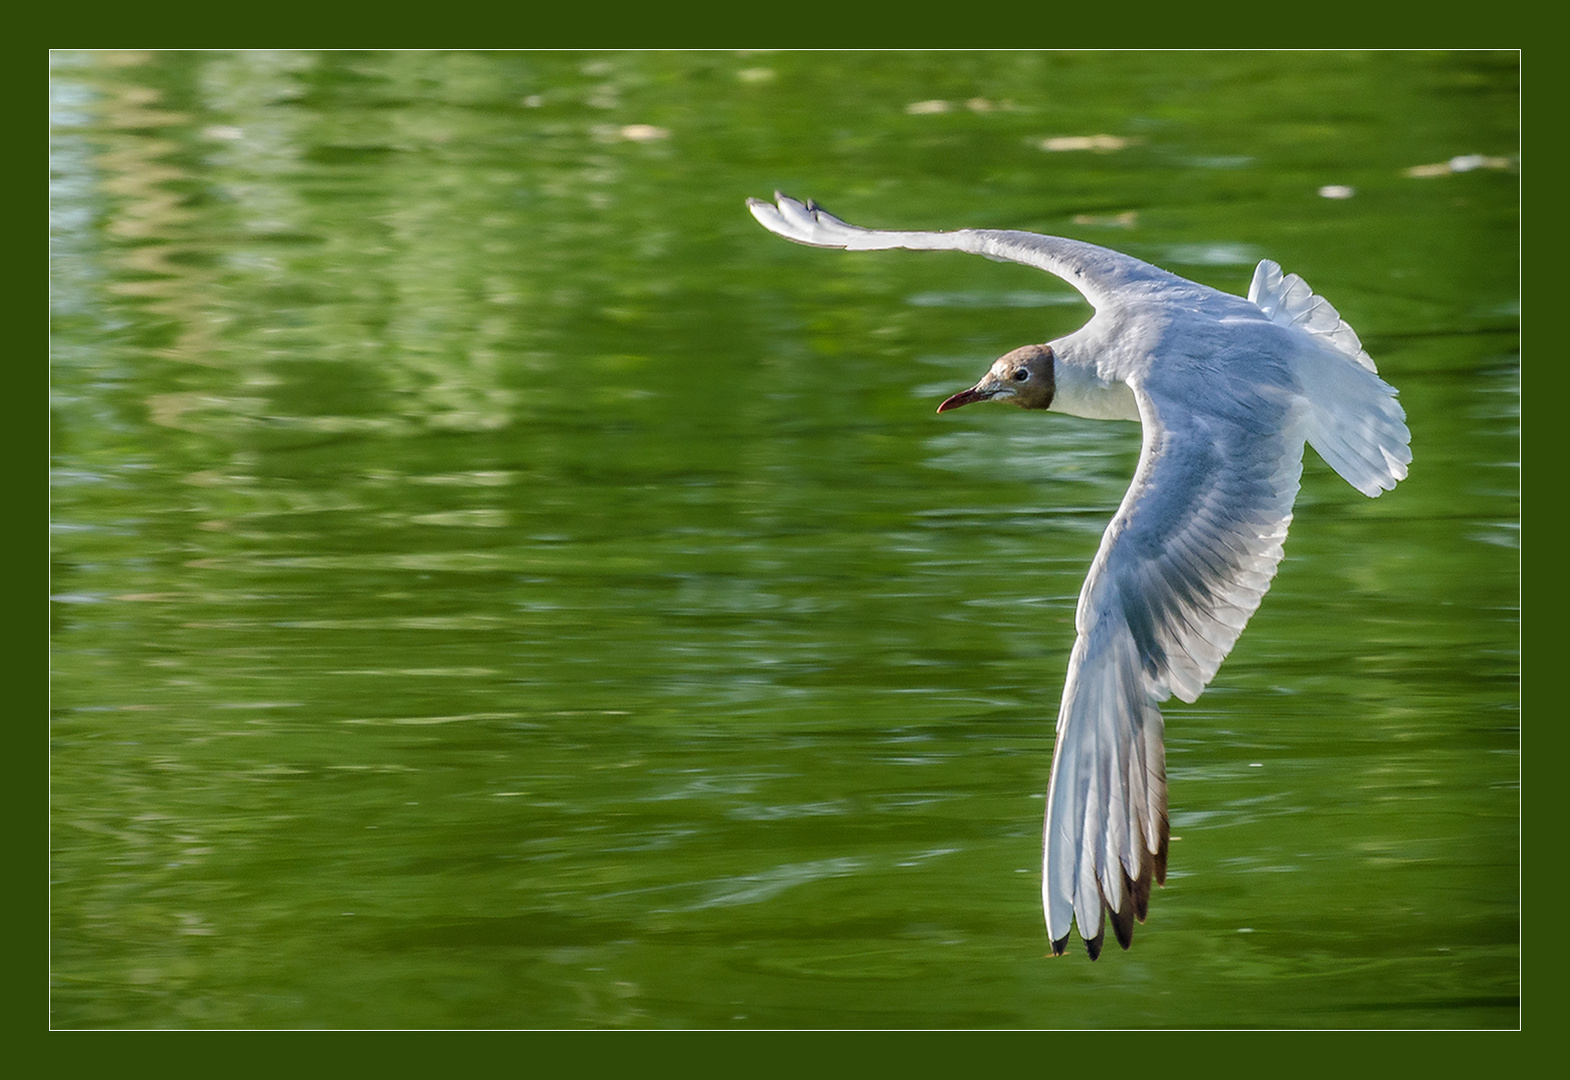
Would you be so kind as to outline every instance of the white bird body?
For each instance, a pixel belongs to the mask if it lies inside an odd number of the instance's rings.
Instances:
[[[1173,695],[1192,703],[1209,683],[1263,597],[1277,569],[1298,488],[1305,441],[1357,490],[1375,497],[1405,477],[1411,457],[1405,414],[1347,323],[1303,282],[1267,260],[1258,265],[1247,299],[1194,283],[1129,256],[1084,242],[1015,231],[898,232],[861,229],[778,193],[775,204],[749,199],[751,212],[767,229],[801,244],[857,250],[896,248],[963,251],[1046,269],[1076,287],[1097,310],[1089,322],[1066,337],[1006,354],[975,387],[945,400],[939,410],[995,399],[1089,418],[1139,420],[1144,437],[1136,475],[1103,538],[1078,600],[1076,630],[1058,720],[1044,826],[1043,907],[1054,953],[1062,953],[1074,920],[1093,960],[1099,954],[1109,913],[1120,945],[1128,948],[1134,919],[1145,920],[1151,881],[1165,879],[1168,836],[1161,702]]]

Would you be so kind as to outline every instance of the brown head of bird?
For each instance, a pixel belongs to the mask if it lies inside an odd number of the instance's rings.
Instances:
[[[1047,409],[1052,402],[1055,391],[1053,350],[1047,345],[1028,345],[1012,351],[995,361],[985,376],[973,387],[950,396],[936,409],[939,413],[979,401],[1006,400],[1025,409]]]

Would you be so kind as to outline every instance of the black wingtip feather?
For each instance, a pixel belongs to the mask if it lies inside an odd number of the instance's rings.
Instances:
[[[1112,931],[1118,938],[1118,944],[1126,950],[1134,940],[1134,909],[1125,906],[1121,912],[1112,912]]]
[[[1101,952],[1104,940],[1105,931],[1104,926],[1094,938],[1084,940],[1090,960],[1094,961],[1098,958]]]
[[[1133,932],[1134,910],[1132,905],[1126,904],[1121,911],[1111,911],[1111,920],[1116,938],[1121,948],[1126,950],[1130,947]],[[1129,887],[1133,887],[1130,881]]]
[[[1160,838],[1158,849],[1155,853],[1154,866],[1155,882],[1160,885],[1164,885],[1167,870],[1169,837],[1169,826],[1164,814],[1161,821]]]
[[[1053,956],[1061,956],[1065,953],[1069,935],[1065,934],[1062,938],[1052,941],[1051,945]]]
[[[1129,888],[1132,894],[1134,916],[1141,924],[1146,921],[1153,874],[1153,865],[1148,859],[1142,869],[1139,878],[1128,883]]]

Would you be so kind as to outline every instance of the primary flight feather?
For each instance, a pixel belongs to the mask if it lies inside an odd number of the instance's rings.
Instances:
[[[1263,597],[1277,569],[1298,488],[1305,441],[1360,493],[1377,497],[1407,475],[1410,435],[1394,389],[1380,378],[1357,336],[1329,303],[1268,259],[1257,266],[1247,299],[1191,282],[1135,258],[1085,242],[1018,231],[971,229],[948,232],[868,230],[846,223],[814,205],[776,193],[775,203],[749,198],[752,215],[769,231],[801,244],[850,250],[904,249],[961,251],[1037,267],[1068,281],[1096,308],[1090,322],[1063,338],[1014,350],[996,361],[976,385],[943,401],[938,412],[989,399],[1092,418],[1139,420],[1144,438],[1134,479],[1105,533],[1079,597],[1076,630],[1058,718],[1043,833],[1043,908],[1053,952],[1061,955],[1075,921],[1092,960],[1100,954],[1108,918],[1123,949],[1129,947],[1134,920],[1145,921],[1151,884],[1164,881],[1169,837],[1161,702],[1173,695],[1192,703],[1209,683]]]

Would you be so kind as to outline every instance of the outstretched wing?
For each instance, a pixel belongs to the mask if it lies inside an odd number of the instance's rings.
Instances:
[[[1133,482],[1107,531],[1083,588],[1076,615],[1077,634],[1061,703],[1044,827],[1043,904],[1054,952],[1062,953],[1074,919],[1092,957],[1100,953],[1108,914],[1121,946],[1128,948],[1134,919],[1144,920],[1151,882],[1165,877],[1168,835],[1161,701],[1173,694],[1192,702],[1208,684],[1267,590],[1280,560],[1300,476],[1304,441],[1301,398],[1271,391],[1272,365],[1261,360],[1263,381],[1198,400],[1194,394],[1163,394],[1161,386],[1135,385],[1143,430],[1142,454]]]
[[[1084,242],[1021,231],[968,229],[949,232],[871,230],[852,225],[828,213],[809,199],[806,204],[777,192],[774,204],[756,198],[746,201],[754,217],[769,231],[803,245],[854,250],[908,249],[917,250],[955,250],[1036,267],[1060,277],[1079,290],[1094,307],[1100,308],[1121,291],[1140,282],[1179,284],[1182,280],[1136,258]]]

